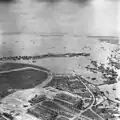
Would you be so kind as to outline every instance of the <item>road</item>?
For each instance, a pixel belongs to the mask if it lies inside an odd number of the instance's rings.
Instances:
[[[11,70],[7,70],[7,69],[2,71],[0,71],[1,77],[0,75],[1,79],[1,83],[0,81],[1,87],[0,86],[1,90],[0,88],[1,91],[5,90],[5,91],[10,88],[13,87],[13,89],[24,89],[21,87],[25,87],[26,90],[28,85],[28,89],[30,87],[29,85],[30,83],[34,85],[34,83],[36,87],[38,90],[41,86],[42,87],[49,82],[50,82],[51,78],[52,80],[52,75],[50,71],[49,70],[45,70],[41,68],[37,67],[39,68],[35,67],[26,67],[18,68],[20,67],[19,64],[17,69],[17,65],[16,63],[15,66],[13,62],[12,65],[13,63],[13,68]],[[9,69],[12,67],[10,66],[9,65],[5,67],[9,67],[7,68]],[[33,73],[31,73],[32,71],[30,70],[34,70]],[[4,64],[5,65],[7,65],[7,64],[8,63]],[[35,76],[35,72],[37,73]],[[15,67],[16,67],[15,70],[14,67]],[[40,71],[40,73],[37,72]],[[19,74],[20,76],[20,77],[18,76]],[[22,76],[23,74],[24,78]],[[7,81],[7,83],[4,82]],[[41,74],[41,79],[40,77]],[[21,78],[21,83],[20,81]],[[0,69],[2,70],[2,68]],[[19,72],[20,70],[20,74]],[[38,83],[37,81],[38,79]],[[10,73],[12,74],[9,74]],[[42,77],[43,76],[45,77]]]
[[[78,77],[80,76],[76,75],[80,81],[84,86],[89,93],[90,95],[91,93],[92,99],[91,97],[92,101],[88,107],[84,110],[80,112],[80,113],[75,115],[71,120],[75,120],[73,119],[83,117],[88,119],[91,120],[90,118],[82,114],[85,112],[88,110],[89,110],[95,114],[95,115],[99,117],[100,120],[105,120],[103,118],[94,111],[93,112],[92,108],[95,102],[95,97],[93,93],[91,91],[87,86],[81,79],[82,77],[85,81],[87,79],[83,77],[85,76]],[[35,87],[34,92],[32,92],[32,94],[37,93],[40,89],[41,88],[45,86],[47,84],[52,80],[52,74],[50,71],[49,74],[48,71],[43,70],[33,67],[24,67],[22,68],[14,69],[3,71],[0,72],[0,74],[3,74],[13,72],[19,71],[32,69],[35,70],[40,71],[47,72],[48,74],[48,78],[45,80],[40,84]],[[27,91],[24,93],[27,94]],[[17,99],[17,98],[15,100],[19,101]],[[21,101],[20,101],[21,103],[23,102]]]
[[[34,70],[46,72],[48,74],[48,78],[45,80],[39,85],[37,85],[35,89],[38,89],[43,87],[47,84],[52,80],[52,73],[50,72],[49,74],[47,71],[43,70],[33,67],[26,67],[22,68],[15,69],[4,71],[0,71],[0,74],[8,73],[13,72],[25,70],[33,69]]]
[[[92,112],[98,116],[101,120],[105,120],[103,118],[94,111],[93,112],[92,108],[95,102],[95,96],[94,95],[84,82],[81,80],[82,79],[78,77],[79,79],[85,87],[87,91],[91,94],[92,98],[92,102],[86,109],[82,111],[78,114],[73,117],[72,120],[76,119],[74,118],[79,118],[85,115],[82,115],[85,111],[90,110],[92,111],[90,112]],[[81,75],[82,78],[86,80],[83,75],[82,77]],[[92,120],[86,116],[85,117],[90,120]]]
[[[51,1],[47,0],[33,0],[19,0],[19,2],[6,4],[0,2],[0,57],[7,56],[37,55],[52,53],[58,54],[63,53],[79,53],[82,51],[91,51],[91,55],[93,60],[101,61],[106,63],[107,58],[113,49],[117,47],[117,41],[114,45],[103,42],[99,42],[98,39],[89,37],[87,36],[119,36],[120,30],[119,23],[120,17],[118,14],[120,12],[118,8],[119,4],[119,0],[87,0],[83,1],[79,0],[58,0],[58,2]],[[92,75],[83,68],[90,63],[84,57],[74,58],[55,58],[53,57],[48,59],[40,59],[35,61],[35,63],[31,60],[26,61],[22,60],[18,61],[21,62],[35,64],[39,66],[42,66],[49,69],[54,73],[60,73],[62,74],[73,73],[73,70],[84,75]],[[100,47],[104,47],[104,50],[101,51]],[[87,49],[83,49],[85,45]],[[88,46],[92,47],[89,50]]]

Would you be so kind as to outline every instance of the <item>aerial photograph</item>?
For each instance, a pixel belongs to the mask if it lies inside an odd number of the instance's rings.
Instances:
[[[0,120],[120,120],[120,36],[120,17],[119,12],[120,0],[0,0]]]

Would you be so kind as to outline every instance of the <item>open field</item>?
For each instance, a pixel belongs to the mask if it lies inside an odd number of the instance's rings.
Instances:
[[[2,65],[0,75],[0,92],[6,91],[8,89],[25,89],[32,88],[39,84],[40,84],[45,80],[47,79],[49,75],[47,74],[49,74],[48,70],[44,69],[40,68],[42,67],[38,67],[34,66],[33,69],[31,64],[30,66],[28,65],[16,63],[6,63]],[[27,67],[29,68],[26,68]]]

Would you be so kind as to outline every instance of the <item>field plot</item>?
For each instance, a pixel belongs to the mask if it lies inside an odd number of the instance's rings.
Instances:
[[[35,68],[36,66],[29,68],[21,68],[26,66],[23,65],[25,64],[13,63],[5,63],[2,67],[1,65],[0,71],[1,69],[0,78],[0,92],[1,92],[5,91],[4,92],[8,89],[25,89],[32,88],[39,84],[40,84],[45,80],[47,79],[49,75],[48,76],[49,72],[48,71],[43,68],[44,69],[39,68],[39,66],[36,70]],[[28,67],[30,66],[28,65],[27,65]]]
[[[0,80],[1,78],[0,84],[2,87],[0,87],[1,88],[3,88],[4,85],[5,87],[7,83],[11,88],[17,89],[20,89],[31,88],[37,85],[42,83],[44,79],[45,80],[47,78],[47,74],[43,72],[40,71],[40,72],[36,70],[30,69],[26,69],[28,70],[23,70],[11,72],[10,73],[0,74]]]
[[[39,105],[39,106],[36,107],[28,110],[28,113],[31,114],[36,117],[44,120],[56,120],[54,119],[58,116],[57,112],[53,111],[49,109],[44,108],[44,107]]]
[[[103,120],[100,116],[89,109],[83,113],[81,114],[84,116],[93,120]]]
[[[72,113],[73,114],[71,109],[70,109],[66,107],[61,104],[59,104],[54,101],[45,101],[42,103],[42,107],[43,106],[57,112],[62,115],[63,115],[62,112],[63,114],[64,112],[64,116],[71,117],[72,117]],[[70,113],[71,113],[71,114],[70,115]]]
[[[57,105],[55,102],[51,101],[44,101],[42,104],[42,105],[52,109],[58,111],[62,110],[61,109],[61,106]]]

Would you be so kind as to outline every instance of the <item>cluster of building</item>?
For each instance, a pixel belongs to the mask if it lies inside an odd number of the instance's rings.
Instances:
[[[82,99],[78,96],[68,92],[64,91],[58,90],[52,87],[47,87],[49,88],[42,88],[44,89],[46,94],[38,96],[37,95],[29,101],[31,103],[31,107],[27,110],[27,113],[41,119],[42,120],[69,120],[69,118],[72,118],[75,114],[79,114],[82,109],[83,105],[83,103]],[[48,94],[53,96],[51,98],[46,96],[48,95]],[[49,89],[49,94],[48,92]],[[62,119],[63,118],[65,119]]]
[[[57,89],[70,92],[72,93],[76,93],[76,94],[83,91],[86,91],[86,88],[85,87],[79,79],[75,76],[70,76],[72,77],[67,76],[61,77],[63,76],[57,76],[57,77],[52,79],[50,83],[49,82],[48,86],[51,86]]]
[[[84,100],[82,96],[78,94],[81,90],[85,90],[86,89],[82,83],[76,78],[71,78],[69,79],[67,78],[59,80],[51,81],[50,85],[40,88],[40,93],[36,93],[30,100],[26,101],[28,105],[25,104],[23,107],[25,107],[25,111],[18,113],[14,114],[16,115],[6,113],[3,115],[1,116],[6,116],[4,117],[8,119],[6,120],[19,120],[28,118],[26,116],[33,118],[36,120],[69,120],[80,113],[82,110],[83,112],[85,105],[86,107]],[[24,118],[18,118],[20,117],[26,117]]]

